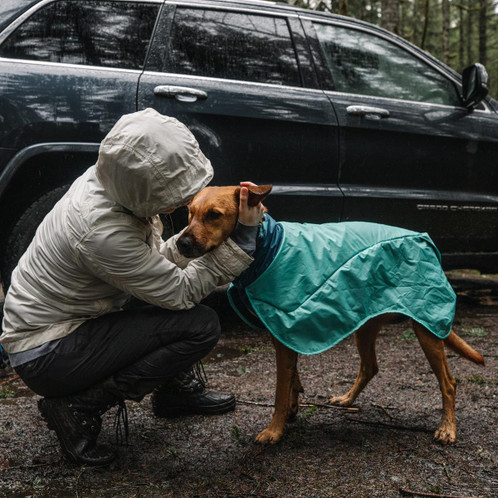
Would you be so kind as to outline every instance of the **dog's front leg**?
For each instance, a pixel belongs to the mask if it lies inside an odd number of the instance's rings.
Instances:
[[[256,441],[262,443],[268,442],[274,444],[280,439],[283,433],[286,421],[295,409],[292,405],[297,402],[295,390],[296,386],[295,384],[297,372],[297,353],[288,348],[272,337],[276,353],[277,373],[277,382],[275,400],[275,408],[273,416],[269,426],[256,437]]]
[[[299,373],[297,369],[297,364],[296,366],[295,373],[293,377],[293,383],[292,387],[290,404],[289,411],[288,421],[293,421],[296,419],[299,408],[299,394],[305,392],[299,378]]]

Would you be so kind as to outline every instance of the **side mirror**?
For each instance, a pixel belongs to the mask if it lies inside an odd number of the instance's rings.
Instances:
[[[475,109],[481,101],[485,98],[488,93],[488,74],[485,67],[481,64],[477,63],[468,67],[463,71],[462,78],[463,95],[462,96],[465,107],[470,110]]]

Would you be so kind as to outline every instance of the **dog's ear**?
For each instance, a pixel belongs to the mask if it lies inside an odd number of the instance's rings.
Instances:
[[[272,189],[273,185],[264,185],[260,186],[248,186],[248,205],[253,207],[264,200],[270,193]],[[241,187],[235,187],[234,192],[235,199],[237,203],[239,203],[240,193]],[[267,210],[265,207],[265,213]]]
[[[255,206],[259,203],[263,201],[270,193],[272,189],[272,185],[264,185],[260,186],[252,186],[248,187],[248,206]]]

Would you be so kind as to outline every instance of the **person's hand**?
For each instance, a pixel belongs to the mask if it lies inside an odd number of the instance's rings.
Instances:
[[[240,182],[241,189],[240,193],[239,210],[239,214],[238,221],[243,224],[249,226],[255,226],[259,224],[263,217],[264,211],[263,205],[261,202],[253,207],[248,205],[248,200],[249,196],[248,187],[253,186],[257,186],[251,182]]]

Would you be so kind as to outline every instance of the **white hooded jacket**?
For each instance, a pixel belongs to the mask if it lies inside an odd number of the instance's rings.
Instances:
[[[7,352],[16,353],[34,348],[52,340],[66,336],[86,320],[120,309],[130,296],[160,307],[173,310],[189,309],[205,297],[218,285],[231,281],[252,263],[252,259],[230,239],[212,252],[193,260],[182,258],[176,247],[176,236],[165,242],[161,240],[162,225],[157,214],[183,205],[210,181],[213,175],[211,164],[203,154],[191,132],[176,119],[162,115],[150,108],[121,118],[102,142],[97,163],[77,179],[40,225],[32,242],[12,274],[12,282],[6,297],[4,308],[3,332],[0,342]]]

